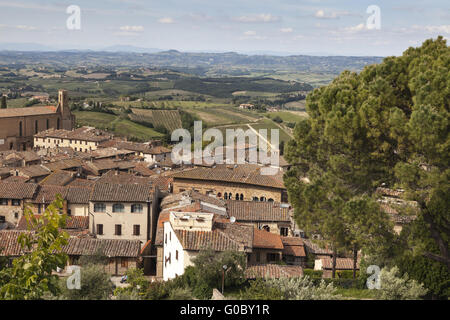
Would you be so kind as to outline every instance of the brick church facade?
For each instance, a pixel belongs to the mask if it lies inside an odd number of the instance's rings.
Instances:
[[[75,127],[75,116],[71,113],[68,102],[68,95],[66,90],[59,90],[58,95],[58,106],[44,106],[17,108],[0,109],[0,151],[11,150],[26,150],[33,147],[33,135],[37,133],[51,128],[71,130]]]

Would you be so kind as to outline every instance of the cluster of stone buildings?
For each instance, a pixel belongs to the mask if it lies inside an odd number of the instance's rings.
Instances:
[[[329,266],[331,251],[319,247],[310,240],[301,238],[293,220],[293,211],[288,202],[287,192],[283,182],[283,166],[273,175],[261,175],[262,165],[253,164],[187,165],[173,165],[170,159],[171,151],[156,141],[137,143],[119,139],[106,132],[89,127],[74,129],[74,118],[68,107],[67,92],[60,90],[58,106],[0,110],[0,255],[13,259],[23,253],[16,241],[21,232],[30,232],[24,214],[27,207],[38,217],[59,194],[63,200],[62,214],[68,214],[68,220],[64,230],[70,235],[69,242],[63,249],[69,256],[69,264],[76,264],[80,256],[93,254],[101,249],[109,260],[107,268],[112,274],[123,275],[130,267],[143,267],[146,274],[162,280],[171,279],[182,274],[187,266],[192,265],[192,259],[203,249],[211,249],[217,252],[231,250],[243,252],[247,258],[247,278],[293,276],[302,275],[309,254],[317,259],[317,266],[324,270]],[[348,268],[347,260],[338,262],[338,268]]]

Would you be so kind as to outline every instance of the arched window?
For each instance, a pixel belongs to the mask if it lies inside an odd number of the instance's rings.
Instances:
[[[57,118],[57,128],[59,131],[60,127],[60,118]]]
[[[266,201],[270,202],[274,202],[275,201],[271,198],[270,198]]]
[[[120,203],[116,203],[118,204],[113,204],[113,212],[115,213],[120,212],[118,213],[124,212],[124,205]]]
[[[22,137],[23,133],[22,122],[21,120],[19,123],[19,136]]]
[[[224,199],[227,200],[228,198],[228,194],[226,191],[224,194]]]
[[[262,227],[262,229],[268,232],[270,232],[270,227],[267,225],[266,225]]]
[[[142,204],[132,204],[131,208],[131,212],[134,213],[141,213],[143,212],[143,208]]]
[[[255,196],[253,197],[253,201],[259,201],[259,198]]]
[[[235,200],[239,200],[239,195],[240,194],[236,193],[235,198]]]
[[[261,198],[260,196],[260,201],[266,201],[266,198],[262,196]]]
[[[240,200],[243,201],[244,200],[244,196],[241,192],[240,196]]]

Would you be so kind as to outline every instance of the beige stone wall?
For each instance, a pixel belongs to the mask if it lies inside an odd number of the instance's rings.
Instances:
[[[18,206],[14,206],[12,205],[12,201],[11,199],[7,199],[8,203],[8,205],[1,205],[0,203],[0,214],[1,216],[5,216],[5,221],[15,226],[16,226],[23,214],[23,200],[20,200],[20,205]],[[15,214],[17,213],[17,219],[15,215]]]
[[[124,206],[124,212],[112,212],[113,203],[109,202],[105,202],[106,208],[106,212],[94,212],[94,203],[90,201],[89,210],[92,214],[89,218],[89,230],[96,230],[97,224],[103,224],[103,235],[97,235],[97,238],[102,239],[116,239],[139,240],[145,243],[147,240],[147,232],[148,216],[147,203],[141,203],[143,207],[142,213],[131,213],[131,205],[134,203],[122,203]],[[140,225],[140,235],[133,235],[133,225]],[[115,224],[122,225],[121,235],[115,235]]]
[[[264,226],[268,226],[270,228],[269,232],[276,234],[281,235],[281,228],[283,227],[288,228],[288,236],[293,236],[291,223],[285,222],[252,222],[242,221],[236,220],[241,224],[251,226],[252,226],[257,229],[263,229]]]
[[[38,115],[23,117],[18,117],[0,118],[0,151],[10,150],[10,146],[12,142],[13,150],[23,150],[23,145],[30,149],[33,145],[33,136],[36,132],[35,125],[37,120],[38,125],[37,132],[47,130],[47,119],[49,122],[49,128],[57,128],[57,119],[62,117],[58,112],[54,114],[44,115]],[[20,122],[22,122],[22,136],[20,136]]]
[[[185,190],[193,189],[203,194],[213,193],[217,195],[220,193],[222,199],[225,193],[232,193],[234,201],[236,193],[245,195],[243,200],[248,201],[253,200],[253,197],[272,199],[276,202],[281,202],[281,198],[282,190],[270,187],[256,186],[225,182],[203,181],[183,179],[176,179],[173,183],[173,193],[179,193]]]
[[[34,137],[34,146],[40,148],[48,148],[65,147],[69,147],[77,151],[84,152],[88,152],[93,151],[97,149],[98,143],[96,142],[84,140],[66,139],[48,137],[46,138],[42,138]]]

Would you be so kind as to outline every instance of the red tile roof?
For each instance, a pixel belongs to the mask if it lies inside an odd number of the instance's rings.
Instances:
[[[199,167],[197,168],[182,171],[173,175],[175,181],[180,179],[226,182],[246,184],[282,189],[286,189],[284,185],[282,172],[278,172],[274,175],[262,175],[260,171],[262,167],[257,165],[244,164],[246,165],[237,165],[236,167],[229,165],[218,165],[212,168]]]
[[[152,199],[152,187],[148,185],[128,184],[116,184],[96,183],[93,189],[90,201],[119,202],[146,202]]]
[[[239,201],[229,200],[226,205],[229,216],[234,216],[237,221],[267,221],[286,222],[290,222],[290,218],[289,209],[284,207],[280,207],[280,204],[272,202],[246,201]]]
[[[336,269],[339,270],[352,270],[353,268],[353,259],[351,258],[336,258]],[[332,258],[328,257],[326,258],[321,258],[322,264],[322,268],[331,270],[332,268]],[[358,259],[357,264],[357,269],[359,269],[359,263],[360,261]]]
[[[245,271],[245,275],[247,279],[264,278],[282,278],[303,277],[303,271],[302,267],[298,266],[283,265],[271,264],[266,264],[264,265],[259,265],[249,266]]]
[[[17,117],[29,116],[42,115],[53,114],[56,112],[57,108],[54,106],[39,106],[35,107],[31,107],[15,108],[0,109],[0,118]]]
[[[304,249],[304,244],[301,238],[297,237],[281,237],[284,247],[283,251],[283,255],[288,255],[296,257],[306,257],[305,248]]]
[[[0,183],[0,198],[9,199],[32,199],[36,193],[38,189],[38,184],[29,183],[13,182],[12,183],[1,180]]]
[[[284,248],[280,235],[263,230],[260,230],[255,228],[254,230],[253,247],[257,248],[276,249],[281,250]]]
[[[88,229],[89,227],[89,217],[79,216],[71,216],[66,218],[66,225],[64,229]],[[25,216],[22,216],[18,223],[17,227],[15,228],[18,230],[27,230],[28,226],[27,221]],[[42,216],[40,215],[34,215],[35,218],[39,218]]]
[[[107,257],[124,257],[137,258],[139,255],[141,246],[141,242],[138,240],[107,239],[81,238],[69,238],[68,244],[62,247],[62,250],[69,255],[74,255],[78,256],[83,255],[90,255],[95,254],[98,250],[102,250]]]

